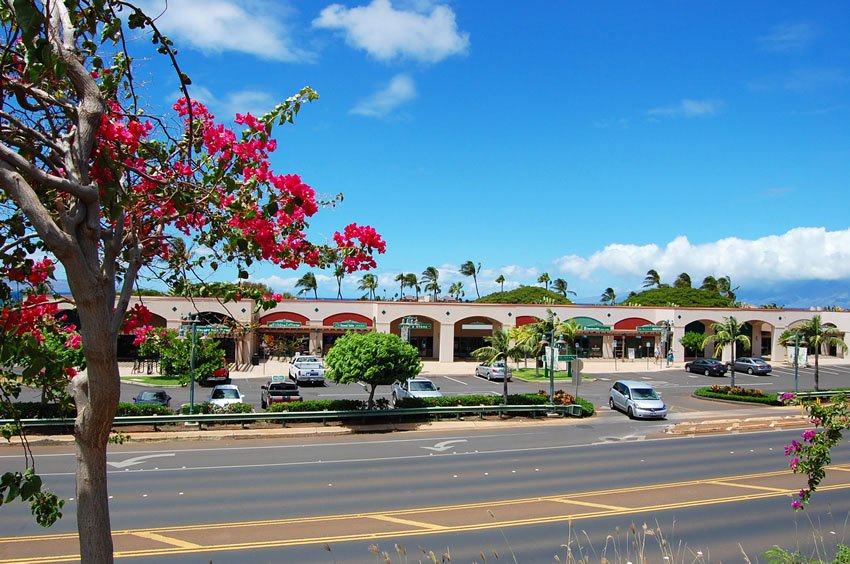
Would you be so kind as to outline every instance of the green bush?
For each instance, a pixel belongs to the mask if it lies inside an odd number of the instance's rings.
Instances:
[[[16,411],[20,419],[27,419],[42,418],[46,419],[59,418],[72,418],[76,417],[76,408],[73,402],[69,398],[68,402],[60,404],[54,403],[41,404],[40,402],[16,402],[11,404]],[[11,419],[15,417],[8,403],[2,402],[0,405],[0,418],[7,419]]]
[[[582,417],[588,417],[594,415],[595,411],[594,405],[589,401],[579,397],[575,399],[575,403],[581,406],[582,410]]]
[[[152,404],[145,404],[137,405],[132,403],[120,402],[117,409],[116,416],[142,416],[165,415],[170,415],[174,412],[168,407]]]
[[[778,400],[777,394],[773,393],[766,393],[761,390],[753,389],[747,389],[736,386],[736,387],[714,385],[709,388],[699,388],[695,390],[694,395],[701,397],[755,403],[760,403],[768,405],[782,405],[782,402]]]
[[[320,411],[344,411],[363,410],[366,406],[366,402],[359,400],[307,400],[303,401],[279,403],[272,403],[266,410],[268,412],[297,412]]]
[[[193,410],[194,414],[219,414],[242,413],[253,413],[253,408],[251,404],[243,403],[239,403],[231,404],[223,408],[208,402],[204,402],[202,403],[195,403]],[[181,414],[185,415],[189,414],[189,404],[185,404],[181,406]]]

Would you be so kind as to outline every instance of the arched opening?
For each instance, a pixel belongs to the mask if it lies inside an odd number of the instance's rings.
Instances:
[[[454,342],[454,358],[467,360],[473,358],[471,352],[487,345],[485,338],[492,336],[494,331],[502,330],[502,324],[496,320],[486,317],[469,317],[456,322],[454,327],[455,331]]]
[[[282,311],[275,311],[260,318],[258,332],[258,353],[261,358],[276,357],[280,359],[291,358],[297,353],[308,353],[310,349],[310,334],[309,319],[305,316],[294,312]]]
[[[420,358],[427,359],[436,359],[438,355],[438,349],[434,347],[438,340],[438,331],[439,323],[435,320],[429,317],[419,315],[414,317],[410,316],[401,317],[393,320],[390,325],[390,333],[397,335],[403,338],[407,335],[407,341],[419,351]],[[402,327],[406,324],[406,330]]]

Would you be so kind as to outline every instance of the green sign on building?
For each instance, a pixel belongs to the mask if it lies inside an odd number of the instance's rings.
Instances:
[[[635,329],[639,332],[649,332],[660,331],[664,328],[663,327],[656,325],[642,325],[644,326],[639,326]]]
[[[302,327],[303,323],[299,321],[289,320],[277,320],[275,321],[271,321],[266,325],[271,328],[285,328]]]
[[[334,322],[333,325],[334,328],[349,329],[364,329],[368,327],[367,323],[362,322],[350,321],[344,321],[340,322]]]
[[[587,325],[581,327],[582,331],[589,332],[610,332],[612,328],[610,325]]]

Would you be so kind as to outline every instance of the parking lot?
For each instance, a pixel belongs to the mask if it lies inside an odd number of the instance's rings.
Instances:
[[[662,393],[672,412],[685,413],[695,411],[732,409],[729,404],[704,401],[691,396],[694,389],[715,384],[728,385],[731,380],[728,372],[723,378],[685,372],[682,362],[669,368],[649,362],[617,363],[616,367],[612,361],[586,361],[584,365],[583,378],[578,387],[578,395],[587,399],[603,410],[607,409],[608,391],[616,379],[640,380],[651,384]],[[426,362],[422,375],[431,379],[445,396],[470,395],[502,395],[502,381],[490,381],[474,376],[476,362],[461,362],[446,364]],[[276,376],[285,376],[288,372],[288,363],[271,361],[242,371],[232,371],[232,380],[245,396],[245,401],[260,410],[260,387]],[[795,390],[794,368],[781,363],[775,363],[771,374],[759,376],[736,372],[736,384],[746,387],[756,387],[772,393]],[[303,399],[368,399],[368,391],[362,386],[355,384],[344,385],[326,381],[324,386],[300,386]],[[845,387],[850,383],[850,364],[840,359],[823,358],[819,368],[821,389]],[[532,393],[542,390],[549,394],[549,381],[523,381],[515,377],[509,384],[509,393]],[[797,374],[797,386],[799,390],[812,390],[814,383],[814,367],[799,367]],[[172,408],[189,401],[189,387],[176,387],[167,389],[172,398]],[[149,388],[123,380],[121,401],[131,401],[140,390]],[[572,381],[558,379],[554,387],[575,394],[577,385]],[[195,386],[195,402],[203,402],[209,398],[210,388]],[[376,397],[389,397],[391,386],[378,386]]]

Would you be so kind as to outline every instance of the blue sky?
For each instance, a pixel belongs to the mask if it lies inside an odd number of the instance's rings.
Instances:
[[[622,297],[639,288],[647,270],[654,267],[668,283],[684,270],[698,283],[705,275],[730,275],[745,299],[773,284],[838,283],[850,279],[850,44],[847,40],[850,6],[847,2],[688,1],[618,2],[363,0],[334,3],[315,1],[172,0],[158,23],[180,48],[180,62],[193,80],[192,94],[207,103],[221,120],[248,111],[260,114],[307,84],[319,91],[320,100],[301,111],[296,125],[279,130],[280,146],[272,162],[279,172],[297,173],[321,194],[345,193],[342,206],[320,211],[312,225],[316,240],[329,240],[333,231],[352,221],[374,225],[389,244],[375,271],[390,298],[398,289],[392,278],[399,272],[421,273],[428,266],[438,267],[444,293],[453,281],[463,280],[467,299],[476,297],[472,282],[456,271],[466,259],[482,263],[481,294],[499,289],[494,280],[503,273],[507,288],[535,283],[541,273],[565,279],[583,302],[596,302],[609,285]],[[155,106],[176,98],[176,84],[157,61],[139,61],[146,94]],[[253,268],[251,278],[288,292],[304,271],[282,271],[269,265]],[[337,289],[330,272],[317,272],[320,296],[334,297]],[[357,276],[346,277],[343,296],[358,297]],[[145,4],[152,14],[162,2],[151,0]]]

